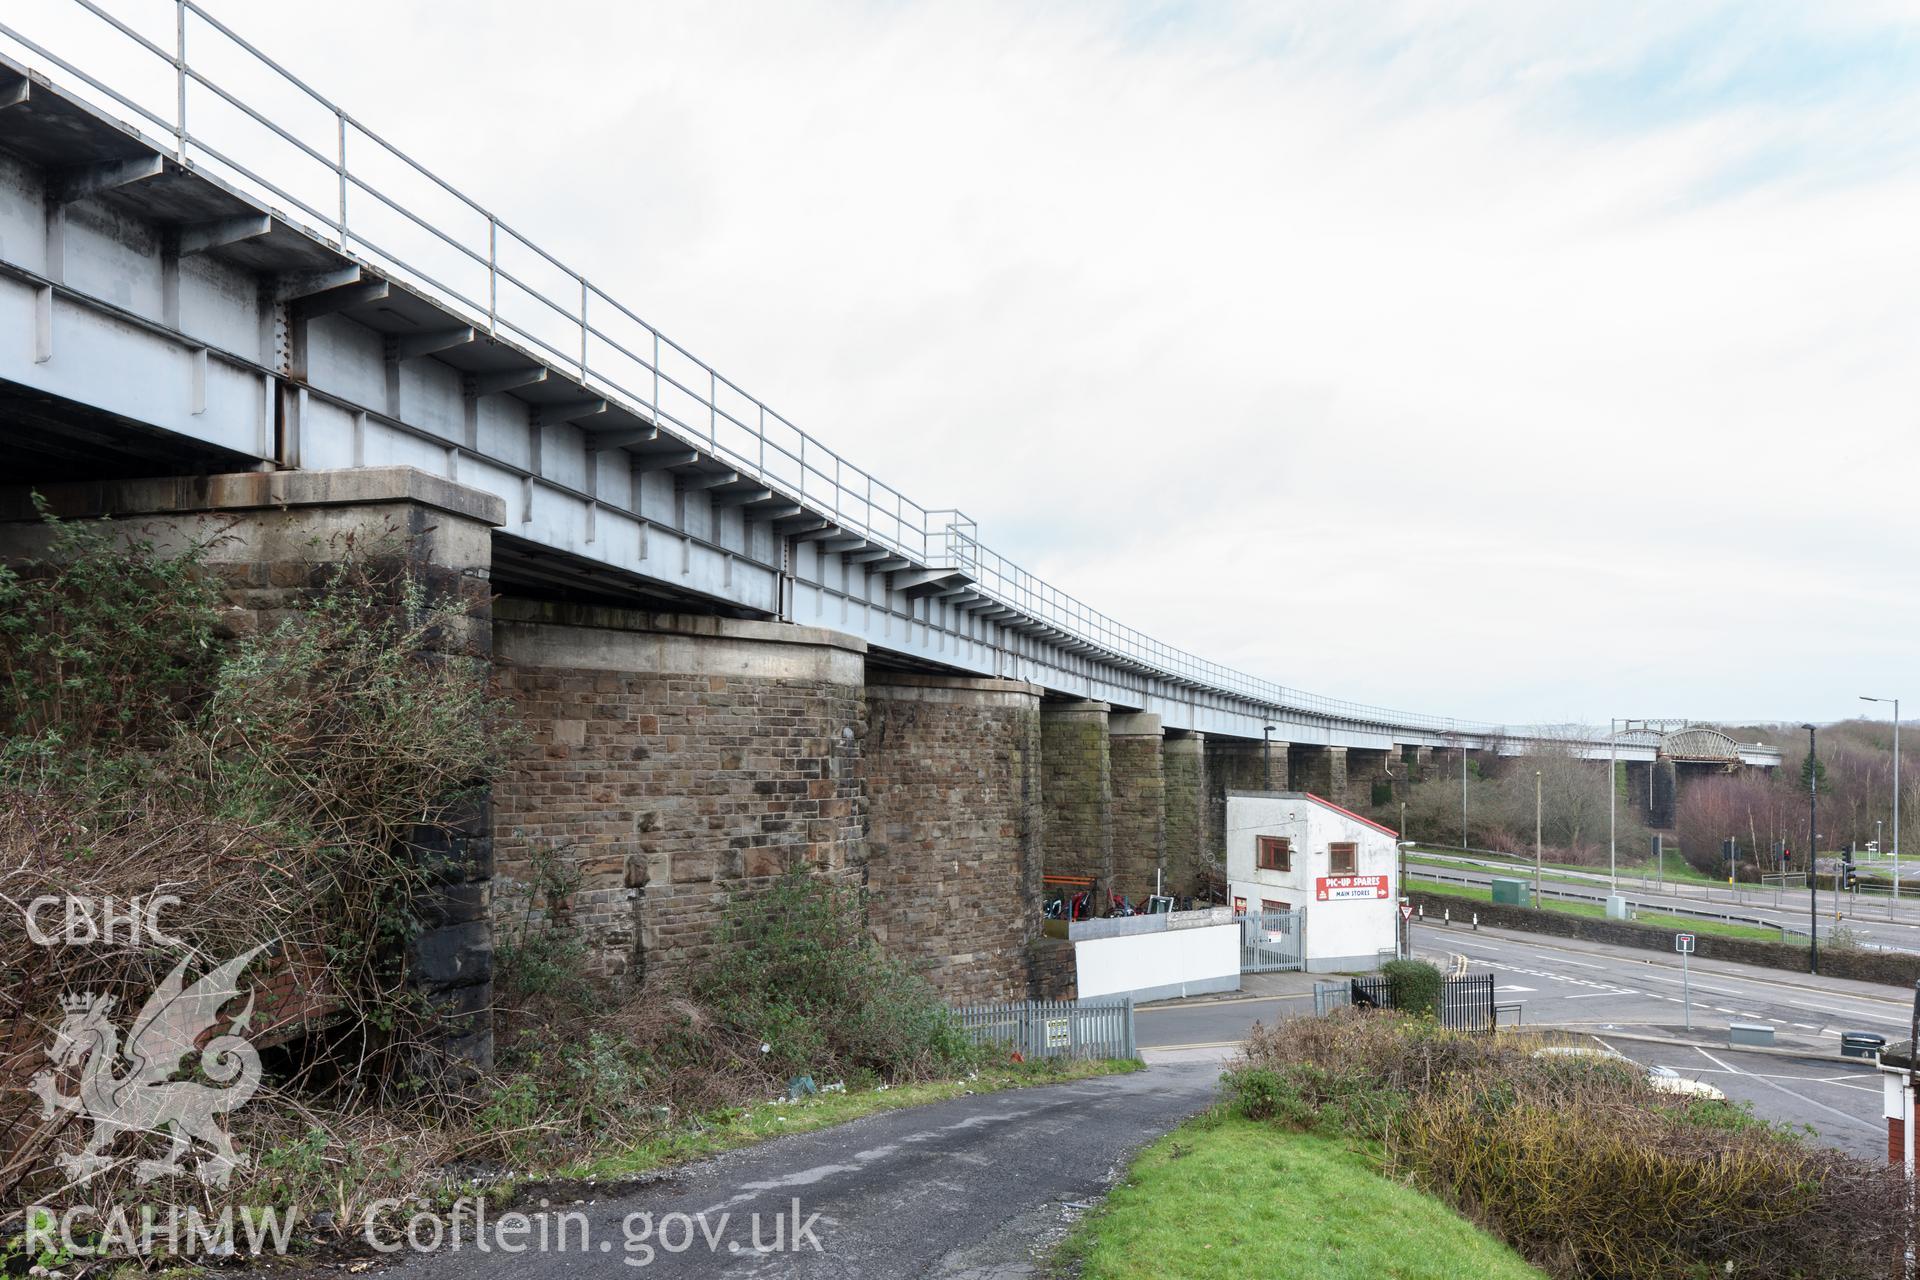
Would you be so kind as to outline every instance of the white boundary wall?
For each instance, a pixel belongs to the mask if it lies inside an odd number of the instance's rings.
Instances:
[[[1078,997],[1083,998],[1131,994],[1136,999],[1155,999],[1236,990],[1240,987],[1240,927],[1228,924],[1083,940],[1074,943]]]

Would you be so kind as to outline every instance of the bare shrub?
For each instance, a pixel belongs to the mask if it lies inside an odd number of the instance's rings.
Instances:
[[[166,893],[180,900],[164,917],[165,929],[184,945],[193,975],[264,943],[248,975],[255,987],[249,1039],[276,1054],[268,1086],[284,1107],[249,1106],[230,1120],[237,1134],[257,1126],[273,1150],[298,1091],[325,1088],[336,1113],[318,1142],[343,1168],[354,1164],[349,1111],[405,1082],[400,1066],[419,1061],[431,1016],[408,988],[404,941],[417,928],[420,894],[435,873],[408,850],[422,832],[447,825],[502,758],[505,728],[486,663],[461,649],[463,603],[431,598],[396,545],[333,548],[334,564],[315,567],[305,602],[273,627],[215,646],[219,596],[201,577],[202,543],[175,559],[100,527],[55,527],[56,562],[7,573],[0,594],[27,601],[31,626],[0,628],[0,728],[12,745],[0,767],[0,899],[22,916],[35,898],[130,901]],[[64,1181],[52,1161],[80,1141],[85,1126],[71,1110],[44,1117],[28,1087],[60,1016],[61,993],[87,991],[137,1010],[181,955],[132,938],[83,946],[42,946],[17,927],[0,934],[0,1198],[24,1198]],[[128,1182],[132,1155],[87,1182],[84,1193],[105,1204]],[[234,1180],[233,1195],[265,1194],[268,1163]],[[78,723],[117,701],[129,711],[105,726]],[[82,1071],[111,1066],[88,1057]]]
[[[1904,1194],[1889,1171],[1823,1147],[1791,1141],[1761,1126],[1732,1130],[1686,1123],[1670,1108],[1596,1079],[1570,1078],[1559,1089],[1458,1087],[1439,1092],[1411,1111],[1394,1135],[1396,1160],[1428,1190],[1445,1196],[1536,1263],[1563,1277],[1693,1277],[1706,1265],[1738,1275],[1878,1277],[1897,1249]]]
[[[1603,1280],[1614,1277],[1683,1278],[1720,1274],[1837,1278],[1882,1276],[1898,1253],[1906,1203],[1898,1173],[1782,1133],[1730,1104],[1677,1098],[1653,1091],[1635,1067],[1612,1060],[1538,1054],[1551,1041],[1524,1035],[1472,1036],[1390,1014],[1352,1012],[1257,1029],[1228,1076],[1231,1103],[1247,1114],[1296,1127],[1329,1128],[1379,1141],[1383,1164],[1481,1223],[1558,1280]]]

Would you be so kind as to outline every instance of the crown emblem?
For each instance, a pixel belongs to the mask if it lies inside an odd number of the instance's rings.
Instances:
[[[61,998],[62,1007],[68,1012],[83,1013],[92,1009],[96,1003],[96,995],[90,992],[64,994]]]

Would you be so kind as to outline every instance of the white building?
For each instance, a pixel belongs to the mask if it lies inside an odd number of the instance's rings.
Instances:
[[[1392,830],[1311,794],[1296,792],[1228,792],[1226,866],[1231,901],[1236,911],[1305,911],[1304,960],[1307,971],[1319,972],[1373,968],[1381,952],[1396,948],[1398,927],[1397,836]]]

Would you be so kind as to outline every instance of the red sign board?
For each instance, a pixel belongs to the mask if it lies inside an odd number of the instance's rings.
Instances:
[[[1399,908],[1400,916],[1403,921],[1409,921],[1413,917],[1414,911],[1414,906],[1410,903],[1402,902]]]
[[[1344,901],[1385,899],[1389,897],[1389,877],[1382,876],[1329,876],[1316,878],[1316,901]]]

